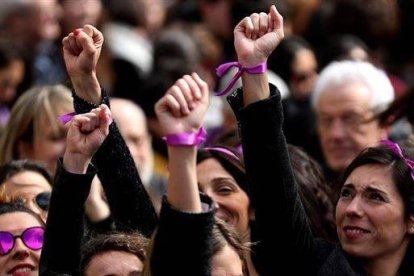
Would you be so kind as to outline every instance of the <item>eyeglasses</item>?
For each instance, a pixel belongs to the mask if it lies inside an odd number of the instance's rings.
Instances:
[[[50,192],[43,192],[36,195],[36,196],[33,200],[42,210],[47,211],[48,211],[49,206],[50,202],[51,194]],[[28,200],[29,199],[19,196],[16,200],[17,202],[22,204],[23,206]]]
[[[31,249],[36,251],[41,249],[43,245],[44,237],[44,228],[39,226],[35,227],[26,228],[21,235],[13,235],[12,233],[4,231],[0,231],[0,255],[3,256],[9,254],[13,249],[15,245],[16,238],[20,238],[27,248]]]
[[[322,129],[328,129],[332,128],[333,125],[336,120],[339,120],[342,124],[343,128],[347,130],[360,131],[364,126],[365,125],[375,120],[375,116],[374,112],[370,111],[363,115],[362,114],[348,113],[342,115],[342,116],[338,117],[334,117],[326,115],[322,115],[318,117],[319,125]]]

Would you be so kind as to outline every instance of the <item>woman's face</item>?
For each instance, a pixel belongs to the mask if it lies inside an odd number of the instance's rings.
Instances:
[[[35,131],[34,139],[32,145],[24,145],[24,150],[20,150],[19,155],[20,160],[25,158],[38,161],[43,164],[49,173],[49,174],[54,175],[56,170],[57,162],[58,158],[62,156],[64,152],[66,146],[66,142],[67,126],[60,124],[58,126],[58,130],[55,132],[50,122],[44,118],[40,123],[39,129]],[[58,114],[64,114],[70,112],[70,110],[63,110]]]
[[[219,162],[212,158],[210,158],[203,161],[197,165],[197,175],[199,190],[211,197],[216,204],[217,208],[216,217],[231,225],[241,234],[245,234],[249,227],[249,221],[253,213],[250,209],[250,201],[247,195],[239,186],[231,175],[223,168]]]
[[[14,199],[18,198],[22,198],[25,202],[25,206],[33,211],[41,217],[45,222],[47,218],[47,210],[41,208],[41,207],[36,199],[37,196],[42,193],[51,193],[51,187],[46,179],[39,173],[32,171],[24,171],[14,175],[8,179],[3,183],[4,191],[5,195],[9,196]]]
[[[296,98],[303,98],[309,95],[313,91],[318,75],[317,71],[318,65],[316,58],[314,54],[311,50],[306,49],[302,49],[297,52],[294,59],[292,63],[292,76],[290,84],[292,94]]]
[[[214,255],[212,259],[211,269],[212,271],[211,276],[222,276],[226,275],[239,276],[243,276],[243,265],[242,261],[236,251],[230,246],[226,246]]]
[[[38,267],[40,258],[41,250],[34,251],[25,246],[20,237],[15,239],[15,244],[11,252],[4,256],[0,256],[0,275],[7,275],[18,276],[22,275],[26,276],[39,275]],[[0,231],[7,231],[14,235],[21,235],[26,228],[37,226],[42,226],[39,221],[35,217],[28,213],[22,212],[13,212],[0,215]]]
[[[339,200],[336,207],[336,217],[337,231],[342,248],[349,254],[356,257],[365,258],[386,258],[404,255],[410,239],[409,234],[413,233],[413,222],[409,222],[405,217],[403,201],[392,178],[392,171],[385,166],[379,165],[365,165],[355,169],[349,176],[342,187]]]

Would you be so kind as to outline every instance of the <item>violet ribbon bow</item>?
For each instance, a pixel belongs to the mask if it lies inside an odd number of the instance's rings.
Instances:
[[[217,96],[222,96],[227,94],[233,87],[239,78],[240,78],[244,71],[248,72],[250,74],[258,74],[266,72],[267,68],[267,66],[266,62],[260,64],[255,66],[249,67],[243,67],[240,63],[236,61],[237,62],[230,62],[222,64],[216,69],[216,73],[218,77],[222,77],[228,72],[230,68],[235,67],[239,68],[238,69],[237,73],[235,74],[230,82],[224,90],[215,94]]]
[[[398,144],[393,142],[389,140],[381,140],[381,143],[387,146],[404,161],[404,162],[411,170],[411,177],[413,180],[414,182],[414,161],[413,161],[409,159],[404,156],[402,151]]]

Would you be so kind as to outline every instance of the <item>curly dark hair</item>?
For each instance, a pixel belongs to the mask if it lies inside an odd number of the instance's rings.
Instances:
[[[146,250],[148,243],[148,239],[141,234],[136,232],[127,233],[121,232],[113,232],[115,233],[100,234],[91,238],[82,246],[81,253],[81,269],[83,276],[86,269],[93,257],[99,254],[104,253],[110,251],[120,251],[130,253],[136,256],[144,263],[146,259]]]

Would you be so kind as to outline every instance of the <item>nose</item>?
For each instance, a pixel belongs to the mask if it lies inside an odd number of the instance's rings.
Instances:
[[[209,189],[207,190],[203,190],[202,192],[206,195],[212,199],[214,208],[217,210],[219,208],[219,204],[217,200],[217,197],[216,197],[214,192]]]
[[[363,215],[363,211],[361,199],[358,197],[354,197],[349,203],[347,207],[346,208],[346,215],[349,217],[360,217]]]
[[[24,244],[21,239],[22,238],[16,238],[15,245],[11,254],[12,254],[12,258],[16,260],[22,260],[27,258],[30,256],[29,253],[28,249]]]
[[[342,138],[346,136],[345,126],[340,119],[334,119],[329,129],[330,136],[333,138]]]

